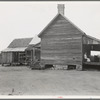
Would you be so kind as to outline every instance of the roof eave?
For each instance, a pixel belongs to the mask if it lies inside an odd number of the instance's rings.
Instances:
[[[85,32],[83,31],[72,22],[66,17],[63,15],[62,15],[67,21],[68,19],[68,23],[69,22],[83,34],[81,35],[85,35]]]
[[[87,37],[99,42],[100,42],[100,40],[96,38],[89,35],[86,35]]]
[[[48,24],[38,35],[38,37],[41,37],[42,34],[48,27],[60,14],[58,13]]]

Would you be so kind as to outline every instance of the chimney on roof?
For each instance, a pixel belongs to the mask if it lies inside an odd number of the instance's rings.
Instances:
[[[62,14],[63,16],[64,14],[64,7],[65,9],[64,4],[58,4],[58,13]]]

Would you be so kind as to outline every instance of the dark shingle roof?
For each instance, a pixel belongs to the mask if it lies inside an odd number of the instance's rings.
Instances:
[[[33,38],[21,38],[19,39],[14,39],[10,44],[8,47],[8,48],[12,48],[23,47],[27,47]]]

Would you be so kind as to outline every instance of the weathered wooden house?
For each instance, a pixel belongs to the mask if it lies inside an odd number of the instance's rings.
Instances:
[[[68,66],[72,65],[77,67],[76,68],[79,70],[82,70],[82,65],[86,62],[87,62],[84,57],[85,53],[88,58],[90,55],[90,53],[91,49],[88,49],[89,45],[93,46],[96,45],[98,47],[100,47],[100,40],[97,39],[88,35],[85,33],[75,25],[68,19],[64,16],[64,6],[63,4],[59,4],[58,7],[58,13],[53,19],[42,31],[38,36],[41,38],[41,56],[40,61],[42,66],[48,65],[52,65],[57,66],[61,65],[61,67],[64,66]]]
[[[32,39],[33,38],[23,38],[19,39],[14,39],[10,44],[5,50],[3,50],[1,54],[2,54],[2,65],[7,64],[13,65],[14,64],[25,64],[26,62],[26,57],[25,50],[28,46]]]
[[[40,42],[35,44],[31,44],[26,48],[25,53],[26,51],[26,60],[29,65],[30,63],[35,61],[36,59],[40,60],[40,49],[41,45]]]

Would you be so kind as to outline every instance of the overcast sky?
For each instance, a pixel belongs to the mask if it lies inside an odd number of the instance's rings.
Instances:
[[[98,0],[97,2],[91,1],[86,2],[84,1],[74,1],[76,2],[71,1],[61,2],[62,1],[56,2],[33,2],[13,2],[9,1],[11,2],[0,2],[0,51],[4,49],[11,43],[13,39],[18,38],[24,38],[33,37],[39,34],[43,29],[54,17],[58,12],[57,8],[57,4],[65,4],[65,16],[70,20],[77,26],[87,34],[95,37],[99,39],[100,39],[100,3]],[[35,41],[37,40],[36,38]]]

